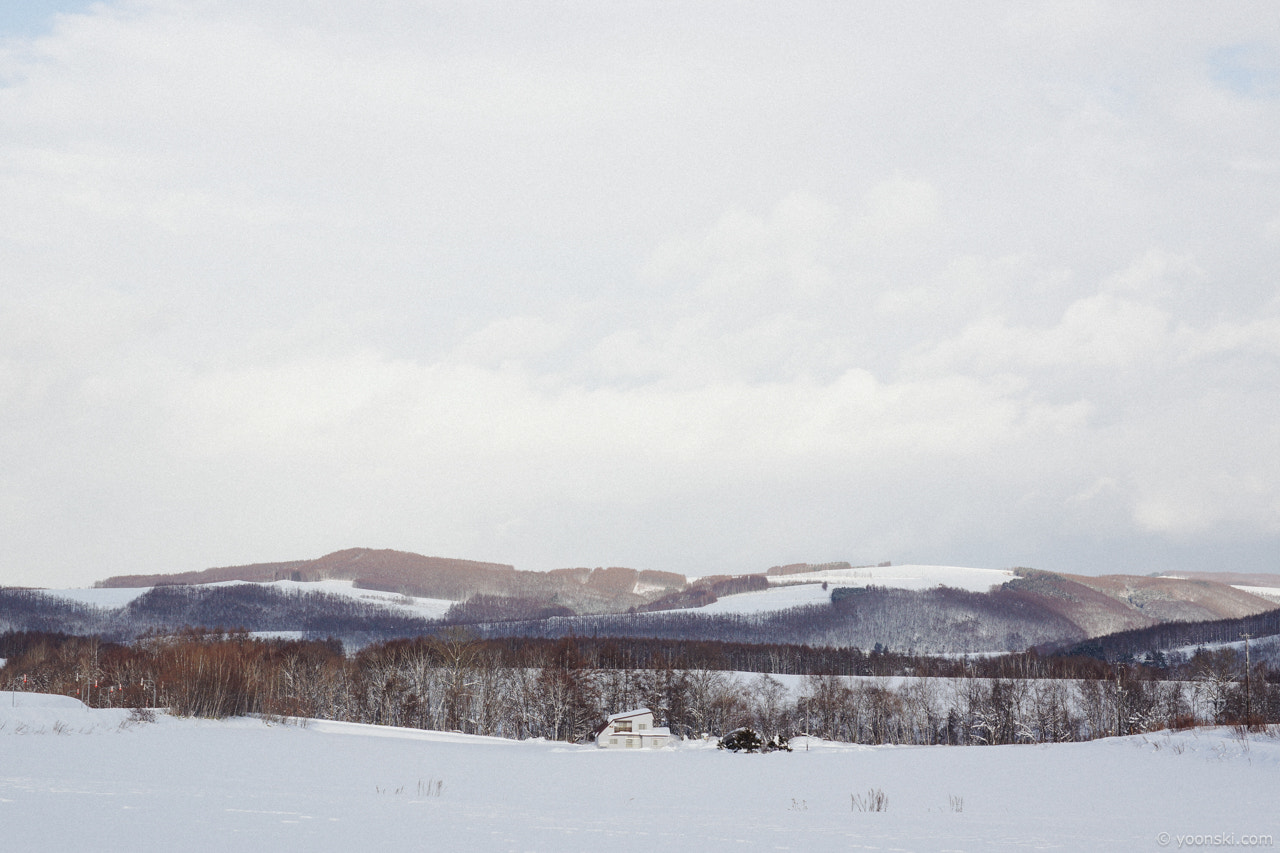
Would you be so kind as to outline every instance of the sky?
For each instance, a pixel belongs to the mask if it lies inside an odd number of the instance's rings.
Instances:
[[[68,586],[110,576],[315,557],[345,547],[376,547],[513,564],[522,569],[616,565],[700,575],[833,560],[1034,568],[1081,573],[1280,569],[1280,20],[1272,3],[1192,3],[454,3],[393,0],[108,0],[23,4],[0,15],[0,585]]]

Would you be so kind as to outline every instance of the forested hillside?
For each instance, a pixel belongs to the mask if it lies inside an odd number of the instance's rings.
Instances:
[[[611,711],[644,706],[678,736],[724,735],[744,725],[781,740],[806,731],[828,739],[866,743],[990,744],[1070,741],[1204,723],[1280,722],[1280,685],[1264,664],[1255,666],[1248,681],[1235,652],[1201,653],[1176,666],[1108,665],[1089,658],[1040,658],[1032,654],[974,661],[929,659],[873,652],[738,644],[625,643],[612,640],[480,641],[454,630],[439,637],[378,643],[349,656],[333,642],[256,639],[240,634],[186,632],[125,645],[47,633],[0,634],[0,655],[9,659],[0,673],[0,688],[67,694],[96,707],[168,708],[175,714],[215,717],[256,713],[270,717],[299,716],[512,737],[580,741]],[[714,666],[748,662],[766,671],[744,677]],[[803,663],[806,676],[787,685],[774,672]],[[879,674],[871,678],[846,677],[849,668]]]
[[[233,581],[269,582],[285,580],[307,582],[330,580],[350,580],[358,587],[423,597],[464,601],[476,595],[508,597],[542,605],[555,605],[576,612],[617,612],[640,606],[671,592],[685,589],[686,578],[676,573],[619,568],[572,568],[546,572],[518,571],[511,565],[426,556],[400,551],[357,548],[336,552],[311,560],[224,567],[177,574],[114,576],[99,583],[104,587],[145,587],[175,584],[204,584]]]
[[[681,575],[618,568],[520,572],[508,567],[385,551],[354,549],[311,561],[212,570],[199,576],[256,578],[287,574],[286,580],[163,585],[145,588],[124,606],[104,607],[38,590],[0,589],[0,630],[57,630],[121,641],[189,627],[295,633],[306,638],[336,638],[352,649],[382,640],[437,633],[447,625],[465,625],[478,636],[562,637],[571,635],[783,643],[871,649],[875,646],[933,654],[1017,652],[1033,647],[1063,648],[1119,632],[1139,630],[1138,640],[1109,640],[1105,654],[1144,652],[1234,638],[1246,630],[1259,637],[1273,630],[1273,620],[1255,617],[1278,611],[1275,603],[1250,592],[1203,580],[1109,576],[1090,578],[1022,569],[1012,572],[913,567],[907,572],[884,566],[855,570],[847,564],[777,566],[766,573],[704,577],[688,583]],[[929,570],[944,578],[1002,576],[1010,579],[984,592],[929,585]],[[871,580],[894,573],[915,589],[876,586]],[[408,589],[436,591],[430,608],[402,590]],[[1231,627],[1241,618],[1255,618],[1251,628]],[[1219,628],[1178,628],[1217,621]],[[1140,632],[1164,624],[1167,631]]]

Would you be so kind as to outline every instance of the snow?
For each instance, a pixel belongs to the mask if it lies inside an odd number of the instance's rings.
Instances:
[[[1266,599],[1275,602],[1280,602],[1280,588],[1239,585],[1234,585],[1234,588]]]
[[[637,580],[633,588],[633,593],[640,595],[647,595],[651,593],[668,591],[669,587],[665,584],[647,583]]]
[[[257,584],[272,587],[282,591],[306,593],[318,592],[355,599],[391,607],[402,612],[428,619],[438,619],[454,604],[453,600],[405,596],[397,593],[357,588],[351,580],[328,580],[312,582],[282,581]],[[122,607],[149,591],[151,587],[137,588],[84,588],[39,590],[45,594],[106,608]],[[225,581],[202,586],[229,586],[250,583],[246,581]]]
[[[260,585],[273,587],[281,591],[306,593],[317,592],[346,597],[387,606],[428,619],[439,619],[455,602],[451,600],[409,596],[391,592],[358,588],[350,580],[329,580],[309,582],[286,581],[282,580]],[[246,583],[241,581],[233,581],[226,584]]]
[[[859,587],[871,585],[917,590],[945,586],[977,592],[986,592],[992,587],[1013,580],[1016,576],[1012,570],[1002,570],[951,566],[902,565],[898,566],[878,566],[828,570],[789,575],[770,575],[770,584],[783,584],[804,581],[826,582],[834,586]]]
[[[749,755],[724,753],[705,742],[684,742],[673,750],[615,751],[540,741],[517,741],[327,722],[288,725],[243,718],[220,721],[177,719],[160,714],[156,723],[129,723],[126,710],[91,710],[66,697],[0,693],[0,820],[6,849],[350,851],[356,849],[419,849],[556,851],[755,850],[1144,850],[1185,846],[1177,837],[1221,833],[1273,835],[1280,829],[1273,804],[1280,779],[1280,739],[1259,735],[1245,742],[1223,729],[1164,733],[1075,744],[996,747],[863,747],[799,739],[794,753]],[[859,812],[850,797],[876,788],[889,798],[886,812]]]
[[[903,565],[899,566],[838,569],[783,575],[768,575],[771,589],[723,596],[711,604],[694,610],[708,614],[753,614],[780,611],[794,607],[830,602],[830,590],[837,587],[864,587],[870,585],[916,590],[945,586],[983,593],[1016,577],[1012,571],[946,566]],[[821,589],[824,582],[828,584],[828,590]]]
[[[115,609],[125,606],[135,599],[150,591],[151,587],[140,588],[92,588],[46,589],[39,590],[42,594],[104,608]]]
[[[823,590],[820,582],[782,586],[776,586],[768,590],[735,594],[722,597],[708,605],[693,609],[700,613],[713,614],[739,614],[773,612],[800,606],[825,603],[830,603],[830,590]]]
[[[1175,647],[1168,650],[1168,655],[1178,654],[1190,657],[1202,649],[1207,651],[1214,652],[1226,650],[1232,650],[1243,656],[1245,652],[1245,640],[1241,640],[1207,643],[1201,643]],[[1251,639],[1250,646],[1252,653],[1260,659],[1265,659],[1280,646],[1280,636],[1270,635]]]
[[[298,641],[306,638],[307,633],[303,631],[277,630],[279,631],[259,631],[249,632],[248,636],[254,639],[269,640]]]
[[[975,591],[985,591],[1014,577],[1012,571],[960,567],[907,565],[902,566],[841,569],[792,575],[769,576],[770,590],[724,596],[712,604],[694,609],[705,614],[745,614],[774,612],[800,606],[830,602],[830,587],[862,587],[870,584],[908,589],[926,589],[943,585]],[[419,598],[388,592],[355,588],[351,581],[328,580],[315,582],[277,581],[264,584],[284,591],[321,592],[376,603],[428,619],[440,619],[455,602],[445,599]],[[150,588],[54,589],[42,590],[47,594],[108,608],[121,607],[146,592]],[[228,581],[208,585],[219,586],[248,583],[244,581]],[[822,582],[828,582],[829,590],[821,589]]]
[[[0,691],[0,699],[3,703],[0,713],[0,736],[15,734],[52,734],[73,733],[87,734],[102,731],[115,731],[128,716],[130,711],[123,709],[91,709],[78,699],[67,696],[7,691]]]
[[[742,613],[765,612],[829,601],[830,590],[823,591],[820,585],[862,587],[870,584],[907,589],[926,589],[942,585],[974,591],[984,591],[1014,578],[1013,571],[945,566],[904,565],[885,567],[863,567],[767,577],[774,589],[721,597],[720,601],[698,610],[708,613]],[[284,591],[321,592],[389,605],[429,618],[440,618],[455,602],[446,599],[416,598],[395,593],[357,588],[348,580],[328,580],[313,582],[279,581],[264,584]],[[85,589],[46,589],[43,593],[102,607],[122,607],[151,588],[89,588]],[[248,583],[244,581],[228,581],[208,585],[218,586]]]

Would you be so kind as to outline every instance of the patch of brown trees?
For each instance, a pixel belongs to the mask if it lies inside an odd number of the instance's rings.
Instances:
[[[1246,723],[1280,723],[1280,685],[1265,663],[1254,666],[1246,696],[1241,661],[1232,649],[1199,653],[1177,671],[1080,659],[1049,659],[1026,655],[968,662],[875,653],[859,657],[875,673],[853,678],[817,666],[790,688],[772,674],[739,675],[694,661],[693,649],[604,639],[566,638],[554,641],[478,640],[457,629],[435,637],[385,642],[346,656],[338,642],[252,638],[247,633],[190,631],[121,645],[90,638],[35,632],[0,635],[0,655],[9,658],[0,680],[5,688],[75,695],[93,707],[160,707],[180,715],[219,717],[246,714],[321,718],[509,737],[580,741],[610,712],[644,705],[680,736],[721,735],[745,725],[768,736],[808,734],[852,743],[991,744],[1067,741],[1196,724]],[[731,659],[735,649],[702,644],[701,651]],[[771,656],[778,662],[800,650],[777,647]]]

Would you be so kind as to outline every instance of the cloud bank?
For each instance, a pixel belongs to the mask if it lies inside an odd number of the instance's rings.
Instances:
[[[1155,13],[1125,4],[863,4],[631,5],[121,0],[51,17],[44,32],[12,31],[0,48],[0,583],[84,583],[109,575],[308,557],[355,544],[506,562],[525,568],[616,564],[705,575],[803,560],[906,561],[1088,572],[1280,567],[1280,29],[1267,3],[1165,4]]]

